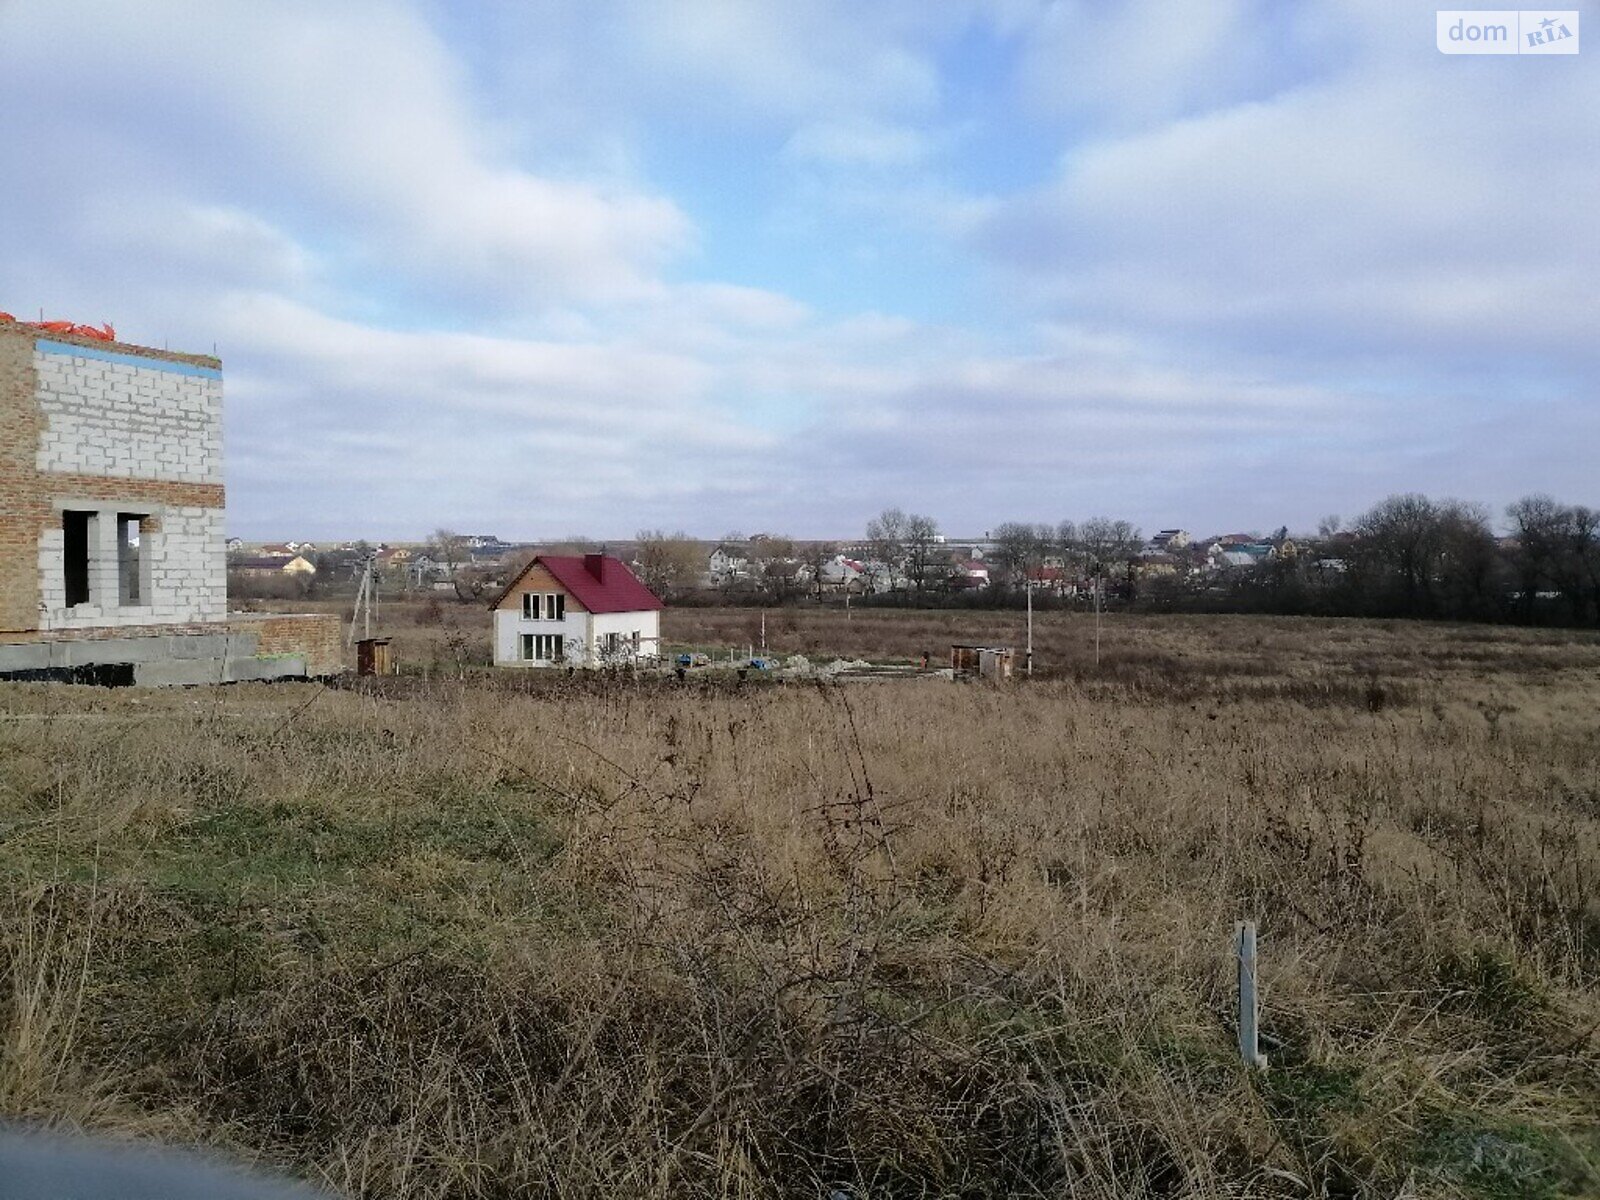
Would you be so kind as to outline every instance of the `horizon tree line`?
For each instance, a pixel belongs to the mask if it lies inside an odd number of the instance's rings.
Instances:
[[[1506,537],[1497,536],[1485,505],[1404,492],[1387,497],[1347,524],[1336,516],[1324,517],[1313,535],[1292,539],[1284,526],[1264,540],[1299,551],[1218,575],[1185,570],[1150,578],[1141,569],[1144,534],[1129,520],[1103,516],[1049,523],[1004,521],[989,536],[990,599],[1021,590],[1029,572],[1051,561],[1077,580],[1104,580],[1112,603],[1168,611],[1238,611],[1427,617],[1600,626],[1600,509],[1562,502],[1542,492],[1526,496],[1505,508]],[[944,600],[953,563],[936,518],[894,506],[869,519],[860,543],[770,535],[724,537],[745,547],[751,571],[741,590],[778,603],[821,593],[825,568],[847,549],[859,552],[867,572],[866,586],[882,600]],[[702,587],[707,543],[681,530],[645,529],[634,540],[636,566],[645,583],[669,598],[686,599]],[[436,561],[456,568],[467,561],[465,538],[440,528],[427,543]],[[558,543],[566,553],[599,549],[605,544],[576,534]],[[1175,553],[1180,568],[1193,568],[1201,558],[1195,549]],[[469,585],[462,599],[478,598],[483,589]]]

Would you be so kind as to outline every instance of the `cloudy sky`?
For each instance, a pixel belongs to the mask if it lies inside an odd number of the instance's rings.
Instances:
[[[642,526],[846,537],[891,503],[934,515],[949,532],[978,533],[1002,521],[1115,516],[1204,532],[1310,526],[1404,489],[1503,504],[1532,489],[1599,504],[1600,46],[1578,56],[1442,56],[1435,47],[1434,8],[1402,0],[938,0],[590,0],[94,3],[0,0],[0,310],[115,324],[122,339],[224,357],[231,530],[246,537],[421,537],[440,525],[516,538],[630,535]]]

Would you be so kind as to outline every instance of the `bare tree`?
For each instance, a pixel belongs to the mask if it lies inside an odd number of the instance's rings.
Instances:
[[[1435,501],[1424,495],[1415,493],[1389,496],[1361,517],[1355,528],[1358,538],[1357,564],[1381,597],[1386,590],[1393,606],[1410,615],[1435,615],[1442,606],[1461,615],[1487,615],[1489,592],[1496,554],[1486,512],[1480,506],[1455,500]]]
[[[872,561],[871,568],[876,577],[873,584],[892,586],[896,571],[900,569],[904,559],[909,519],[900,508],[889,508],[868,522],[866,536]]]
[[[1574,620],[1600,619],[1600,513],[1583,506],[1563,506],[1547,495],[1533,495],[1517,501],[1507,509],[1517,544],[1511,560],[1518,586],[1517,605],[1526,621],[1533,619],[1541,590],[1555,593],[1564,601]]]
[[[1025,580],[1028,572],[1039,565],[1048,552],[1054,537],[1054,530],[1047,526],[1016,522],[1005,522],[994,531],[996,564],[1001,568],[1004,586],[1018,586]]]
[[[1078,544],[1087,557],[1091,573],[1107,574],[1114,566],[1126,564],[1143,544],[1142,532],[1128,521],[1103,517],[1096,517],[1083,522],[1078,531]]]
[[[425,553],[442,572],[445,577],[453,582],[462,564],[470,559],[466,538],[447,528],[441,527],[434,531],[425,547]]]
[[[923,593],[933,573],[940,543],[938,523],[930,516],[919,514],[911,514],[906,518],[904,538],[904,571],[919,595]]]
[[[1387,497],[1361,517],[1356,528],[1360,541],[1360,559],[1364,568],[1398,591],[1398,598],[1407,613],[1431,612],[1434,601],[1434,582],[1443,545],[1440,508],[1424,494],[1412,493]]]
[[[1480,504],[1447,500],[1440,505],[1441,533],[1440,590],[1445,611],[1455,616],[1488,620],[1502,611],[1500,579],[1504,572],[1503,562],[1492,534],[1487,510]]]
[[[1086,570],[1096,581],[1103,581],[1119,571],[1123,574],[1128,598],[1132,598],[1135,577],[1134,558],[1143,541],[1141,531],[1129,521],[1101,516],[1088,519],[1078,528],[1078,544],[1084,556]]]
[[[820,601],[823,593],[825,569],[839,552],[836,544],[828,541],[809,541],[796,544],[796,556],[809,580],[809,586]]]
[[[484,589],[484,582],[466,569],[472,562],[466,537],[441,526],[430,536],[425,552],[443,571],[444,576],[450,580],[458,600],[467,601],[477,598]]]
[[[749,544],[750,564],[758,586],[775,600],[781,602],[793,596],[797,590],[800,564],[796,556],[794,540],[785,535],[768,534],[752,537]]]
[[[1571,508],[1568,526],[1568,546],[1572,564],[1572,602],[1574,614],[1578,619],[1600,624],[1600,511],[1579,505]]]
[[[639,568],[643,580],[658,596],[669,597],[693,587],[699,579],[702,569],[702,550],[699,542],[681,530],[670,534],[658,529],[640,531],[637,535]]]

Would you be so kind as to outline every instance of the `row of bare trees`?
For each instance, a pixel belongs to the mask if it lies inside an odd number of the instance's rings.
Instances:
[[[1358,517],[1346,530],[1338,517],[1324,518],[1315,534],[1292,540],[1284,527],[1262,540],[1285,550],[1251,568],[1209,572],[1199,547],[1177,554],[1177,571],[1147,578],[1139,568],[1146,541],[1129,521],[1103,517],[1049,524],[1005,522],[994,531],[988,561],[991,582],[1000,594],[1020,587],[1028,572],[1046,562],[1056,562],[1076,580],[1105,580],[1114,598],[1173,609],[1239,609],[1600,625],[1600,510],[1564,503],[1546,495],[1527,496],[1506,508],[1504,538],[1496,534],[1490,512],[1481,504],[1411,493],[1389,496]],[[868,525],[868,541],[877,557],[889,558],[898,552],[912,587],[919,590],[945,570],[938,554],[918,560],[912,529],[923,530],[922,545],[938,543],[936,524],[891,508]]]
[[[1054,558],[1085,578],[1104,577],[1124,571],[1144,544],[1141,531],[1128,521],[1106,517],[1094,517],[1080,523],[1064,520],[1055,525],[1005,522],[994,531],[995,549],[992,556],[1001,578],[994,581],[1002,586],[1021,586],[1027,572]]]
[[[797,540],[785,535],[763,534],[748,538],[732,532],[721,541],[742,548],[748,566],[738,578],[723,582],[722,588],[741,597],[754,595],[781,603],[820,586],[826,567],[839,552],[836,542],[821,540]],[[678,598],[700,589],[707,575],[707,544],[681,531],[670,533],[657,529],[638,532],[636,562],[642,580],[663,597]]]
[[[1542,495],[1527,496],[1506,508],[1506,536],[1497,536],[1489,510],[1480,504],[1411,493],[1391,496],[1372,507],[1341,533],[1337,521],[1325,522],[1317,537],[1304,541],[1296,555],[1275,557],[1250,570],[1229,572],[1224,579],[1181,577],[1159,581],[1144,590],[1143,602],[1171,609],[1245,610],[1336,615],[1392,616],[1600,626],[1600,512]]]
[[[1433,617],[1600,625],[1600,511],[1537,494],[1518,500],[1505,511],[1506,537],[1496,536],[1490,512],[1480,504],[1409,493],[1387,497],[1344,528],[1338,517],[1324,518],[1316,534],[1297,539],[1297,553],[1277,555],[1253,568],[1207,573],[1197,548],[1175,573],[1145,580],[1139,568],[1145,538],[1132,522],[1108,517],[1048,524],[1006,521],[993,531],[987,563],[995,597],[1020,589],[1029,572],[1046,563],[1057,564],[1073,578],[1106,580],[1113,598],[1174,609],[1228,609]],[[952,571],[951,553],[934,517],[893,507],[870,519],[857,551],[865,561],[867,590],[923,601],[944,590]],[[780,602],[821,589],[842,547],[831,541],[760,535],[747,539],[729,534],[748,557],[748,566],[730,592]],[[655,529],[637,534],[636,564],[646,584],[670,599],[701,591],[707,570],[706,543],[684,532]],[[465,541],[441,529],[430,547],[439,563],[465,564]],[[1287,544],[1289,531],[1281,528],[1267,542]]]
[[[1580,505],[1565,505],[1544,494],[1524,498],[1509,507],[1507,514],[1513,528],[1516,545],[1512,560],[1516,583],[1516,599],[1524,619],[1533,620],[1542,597],[1556,599],[1569,619],[1578,624],[1600,624],[1600,511]]]
[[[1341,611],[1465,619],[1540,621],[1585,625],[1600,624],[1600,513],[1586,507],[1563,504],[1544,494],[1518,500],[1506,509],[1507,537],[1497,537],[1489,510],[1481,504],[1410,493],[1389,496],[1356,520],[1338,560],[1342,568],[1333,599]],[[1301,570],[1316,564],[1301,562]]]
[[[886,577],[873,580],[875,588],[893,590],[903,581],[921,595],[936,582],[936,567],[944,568],[940,560],[941,540],[937,523],[931,516],[905,512],[897,507],[887,509],[869,521],[866,528],[867,551],[872,569]],[[939,572],[938,579],[949,572],[944,569]]]

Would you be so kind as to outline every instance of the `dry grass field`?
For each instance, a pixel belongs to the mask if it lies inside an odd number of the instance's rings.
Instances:
[[[0,1112],[12,1117],[211,1144],[365,1197],[1426,1197],[1549,1198],[1600,1194],[1600,637],[1477,627],[1232,618],[1109,618],[1097,667],[1089,618],[1058,614],[1040,622],[1041,679],[1004,688],[927,678],[854,685],[446,673],[453,638],[485,636],[479,612],[449,607],[439,623],[401,623],[401,657],[429,674],[349,686],[252,685],[155,693],[0,684]],[[1020,640],[1012,614],[769,614],[768,643],[783,652],[874,658],[940,657],[950,640]],[[1243,917],[1260,922],[1266,1071],[1246,1071],[1235,1051],[1230,936]],[[756,613],[687,609],[669,613],[668,636],[684,644],[744,644]]]

